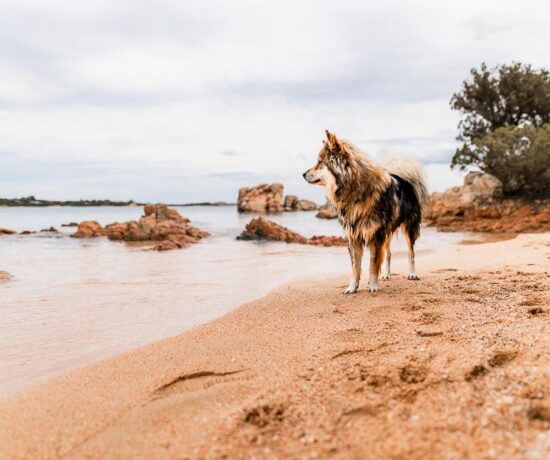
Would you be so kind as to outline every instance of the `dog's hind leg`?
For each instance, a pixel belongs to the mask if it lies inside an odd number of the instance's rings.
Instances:
[[[419,235],[420,226],[419,223],[411,222],[406,222],[401,227],[407,243],[408,247],[409,270],[408,279],[411,280],[419,280],[419,277],[416,272],[415,263],[415,255],[414,246],[415,242]]]
[[[384,255],[385,253],[384,261],[384,265],[383,267],[381,279],[384,280],[389,280],[391,275],[391,243],[392,235],[390,235],[387,239],[385,244],[384,247]]]
[[[374,244],[370,249],[370,270],[369,277],[369,292],[376,292],[380,290],[379,281],[378,283],[380,270],[384,253],[384,244]]]
[[[356,292],[359,286],[361,271],[362,260],[364,249],[364,244],[359,241],[349,240],[348,247],[350,255],[352,267],[352,278],[349,285],[343,292],[347,294],[354,293]]]

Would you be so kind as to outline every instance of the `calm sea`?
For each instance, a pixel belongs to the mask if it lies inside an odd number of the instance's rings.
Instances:
[[[60,226],[64,223],[94,219],[103,224],[139,218],[143,209],[136,207],[71,208],[67,207],[33,208],[0,208],[0,226],[16,230],[39,230],[53,226],[62,231],[61,235],[46,234],[0,236],[0,269],[13,274],[14,280],[0,284],[0,397],[73,368],[85,365],[179,333],[220,316],[242,303],[262,296],[278,286],[294,279],[348,273],[349,265],[346,247],[327,248],[275,243],[235,241],[236,237],[253,215],[238,215],[235,206],[221,207],[179,207],[180,214],[190,218],[192,224],[210,232],[212,236],[186,249],[159,253],[100,238],[88,239],[69,238],[74,229]],[[314,211],[273,215],[273,220],[305,235],[341,235],[338,222],[316,219]],[[417,247],[419,255],[457,243],[463,235],[438,233],[426,228]],[[402,239],[394,242],[394,257],[404,257]]]

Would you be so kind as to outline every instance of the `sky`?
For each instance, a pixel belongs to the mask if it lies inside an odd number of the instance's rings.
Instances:
[[[485,61],[489,66],[519,61],[546,68],[550,67],[550,3],[542,1],[332,1],[86,0],[0,0],[0,197],[35,196],[46,199],[96,198],[158,202],[236,201],[238,188],[264,182],[283,182],[286,192],[324,202],[322,189],[305,184],[300,174],[314,163],[326,128],[350,141],[378,160],[392,153],[416,157],[425,165],[431,190],[440,190],[461,183],[461,174],[448,168],[455,147],[459,114],[450,111],[449,101],[472,69]]]

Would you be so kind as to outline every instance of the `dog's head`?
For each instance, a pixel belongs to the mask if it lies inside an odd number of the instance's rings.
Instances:
[[[323,146],[318,155],[317,163],[303,174],[304,179],[309,183],[324,186],[334,190],[337,188],[338,184],[342,183],[344,177],[346,173],[349,162],[349,156],[342,142],[333,134],[326,130],[326,135],[327,139],[323,141]]]

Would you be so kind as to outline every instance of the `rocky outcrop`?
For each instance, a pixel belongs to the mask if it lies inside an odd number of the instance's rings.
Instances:
[[[312,211],[317,209],[316,203],[310,200],[303,199],[299,199],[296,195],[287,195],[284,200],[284,211]]]
[[[10,280],[14,277],[9,273],[5,271],[0,271],[0,283],[9,281]]]
[[[189,224],[189,219],[181,216],[177,210],[163,205],[145,205],[144,214],[138,221],[131,221],[120,223],[113,223],[103,227],[97,221],[86,221],[81,223],[73,237],[84,238],[102,236],[107,236],[110,240],[117,241],[137,242],[150,241],[158,251],[182,248],[197,242],[210,234]]]
[[[55,227],[51,226],[51,227],[40,230],[41,233],[59,233],[59,232]]]
[[[287,243],[294,243],[327,246],[343,246],[347,245],[346,241],[343,237],[329,236],[315,236],[311,238],[307,238],[263,217],[256,217],[249,222],[241,234],[236,238],[240,240],[256,240],[283,241]]]
[[[15,234],[16,232],[16,231],[5,228],[1,228],[0,226],[0,235],[8,235]]]
[[[336,211],[332,205],[333,204],[327,203],[323,205],[319,208],[318,214],[317,212],[316,216],[317,218],[328,219],[335,219],[338,217]]]
[[[258,217],[253,219],[248,223],[243,231],[237,238],[240,240],[259,240],[282,241],[289,243],[294,243],[307,244],[307,238],[280,225],[262,217]]]
[[[69,223],[63,224],[60,226],[65,227],[77,227],[79,224],[76,222],[71,222]]]
[[[283,197],[283,185],[279,183],[275,183],[271,184],[262,184],[250,188],[244,187],[239,190],[237,208],[239,212],[279,213],[283,211],[283,205],[282,201]]]
[[[430,205],[425,214],[425,219],[428,225],[435,226],[438,230],[445,231],[507,232],[512,233],[550,231],[550,200],[531,200],[504,198],[502,183],[496,178],[488,174],[477,172],[471,172],[465,177],[463,186],[452,187],[441,193],[433,193],[430,198]]]
[[[464,179],[464,185],[452,187],[441,193],[436,192],[431,195],[430,200],[430,209],[426,217],[431,218],[439,216],[462,215],[469,209],[477,208],[493,204],[502,198],[503,187],[501,182],[493,176],[477,172],[470,172]]]
[[[331,246],[347,246],[347,241],[345,238],[338,236],[313,236],[308,240],[308,244],[317,245],[328,247]]]
[[[76,232],[70,236],[78,238],[84,238],[97,237],[105,235],[105,231],[103,227],[96,221],[84,221],[79,224]]]

